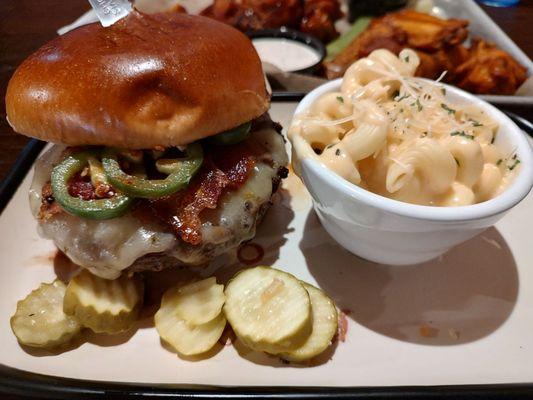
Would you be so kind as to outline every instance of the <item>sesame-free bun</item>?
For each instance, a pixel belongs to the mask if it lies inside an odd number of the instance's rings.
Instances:
[[[132,13],[108,28],[104,28],[98,23],[83,26],[53,40],[42,47],[21,64],[9,82],[6,97],[7,117],[14,131],[47,141],[72,145],[104,145],[124,148],[137,149],[183,145],[237,126],[263,114],[270,107],[259,57],[247,37],[232,27],[207,18],[176,13],[146,15],[134,10]]]

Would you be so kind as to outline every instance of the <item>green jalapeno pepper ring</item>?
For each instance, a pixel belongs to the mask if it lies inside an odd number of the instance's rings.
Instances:
[[[247,122],[241,125],[240,125],[235,128],[220,133],[214,136],[209,139],[210,143],[217,145],[232,145],[240,142],[246,139],[250,133],[251,127],[251,122]]]
[[[203,161],[203,151],[200,143],[195,143],[187,146],[187,157],[182,159],[176,159],[173,165],[171,173],[164,179],[145,179],[141,177],[129,175],[121,169],[116,151],[107,147],[103,152],[102,163],[105,172],[111,184],[121,191],[132,197],[152,199],[166,196],[174,193],[186,187],[192,178],[199,169]]]
[[[88,163],[89,157],[98,157],[98,152],[94,151],[88,151],[77,153],[69,156],[53,168],[51,176],[51,185],[53,194],[55,199],[63,209],[70,213],[83,218],[99,220],[110,219],[124,214],[132,204],[133,199],[117,191],[112,198],[108,198],[91,200],[84,200],[80,198],[71,196],[68,189],[69,185],[69,181],[75,174],[83,169]]]

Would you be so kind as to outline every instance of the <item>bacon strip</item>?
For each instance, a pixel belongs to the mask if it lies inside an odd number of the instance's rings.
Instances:
[[[224,173],[215,167],[212,163],[205,162],[202,168],[186,189],[168,197],[150,201],[151,206],[154,214],[170,226],[179,237],[186,242],[196,245],[201,243],[202,239],[200,230],[202,223],[198,215],[205,209],[215,209],[219,198],[223,190],[228,185],[229,180]]]
[[[151,200],[150,204],[153,212],[158,218],[170,226],[178,237],[184,241],[193,245],[198,245],[202,243],[201,229],[202,225],[200,214],[206,209],[216,209],[218,201],[225,191],[238,189],[245,183],[256,163],[256,158],[253,154],[255,150],[245,144],[223,147],[215,149],[207,148],[205,152],[205,160],[201,169],[186,189],[166,198]]]
[[[204,145],[204,162],[199,172],[191,181],[187,188],[173,195],[163,198],[139,201],[133,211],[136,218],[148,222],[155,218],[168,225],[178,238],[192,245],[200,245],[202,241],[201,230],[202,226],[201,213],[207,209],[216,209],[220,198],[228,191],[239,189],[249,177],[257,162],[269,162],[269,156],[261,146],[253,141],[245,141],[238,144],[229,146],[214,146]],[[69,181],[69,195],[89,200],[100,197],[90,182],[78,173]],[[48,183],[43,189],[43,201],[39,218],[46,219],[63,210],[54,200]],[[253,130],[266,129],[271,127],[280,132],[282,126],[274,123],[266,114],[253,121]]]
[[[115,192],[111,186],[103,182],[97,183],[96,187],[93,185],[88,175],[83,177],[81,173],[77,173],[68,181],[68,190],[70,195],[74,197],[80,198],[84,200],[90,200],[106,198],[110,198],[114,196]]]
[[[61,213],[62,209],[57,203],[54,199],[50,181],[43,186],[41,193],[41,200],[42,198],[40,209],[38,215],[38,220],[46,220],[57,214]]]
[[[216,166],[226,174],[229,180],[229,188],[235,190],[244,184],[255,164],[257,155],[261,153],[261,149],[253,148],[248,143],[241,143],[234,145],[216,149],[210,154],[210,156]]]
[[[74,197],[80,198],[84,200],[92,200],[97,198],[95,191],[95,189],[90,181],[85,181],[81,179],[77,179],[79,175],[76,175],[68,184],[68,190],[70,195]]]

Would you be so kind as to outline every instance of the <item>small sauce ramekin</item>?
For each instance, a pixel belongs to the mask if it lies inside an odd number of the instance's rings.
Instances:
[[[254,44],[262,40],[269,40],[278,41],[280,45],[284,42],[288,44],[293,43],[306,48],[314,54],[314,60],[298,67],[290,68],[282,68],[276,63],[276,59],[281,61],[283,54],[277,54],[273,60],[264,60],[259,51],[258,51],[260,58],[264,61],[270,62],[275,65],[283,71],[302,74],[311,74],[316,73],[326,56],[326,49],[323,43],[315,37],[308,34],[285,27],[275,29],[265,29],[248,32],[247,34]]]
[[[480,233],[495,223],[528,194],[533,186],[533,156],[531,147],[524,133],[504,114],[496,108],[472,95],[454,87],[443,85],[446,89],[447,97],[456,102],[473,103],[497,121],[500,127],[496,137],[496,143],[514,149],[521,162],[517,176],[506,190],[495,198],[473,205],[454,207],[422,206],[398,201],[375,194],[347,181],[315,160],[308,158],[302,159],[299,168],[303,180],[313,199],[314,208],[324,228],[337,242],[351,252],[367,260],[392,265],[407,265],[419,263],[438,257],[452,247],[467,240]],[[304,112],[323,94],[340,90],[342,80],[338,79],[320,86],[305,96],[296,109],[295,115]]]

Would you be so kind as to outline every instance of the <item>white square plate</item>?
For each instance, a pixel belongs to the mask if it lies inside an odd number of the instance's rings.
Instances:
[[[133,332],[115,337],[89,335],[73,349],[61,353],[31,352],[20,347],[9,326],[9,318],[14,313],[17,302],[42,282],[54,279],[54,245],[49,241],[39,238],[29,208],[27,196],[31,178],[29,173],[0,217],[0,247],[1,261],[0,322],[1,364],[29,372],[77,379],[150,384],[195,384],[225,386],[326,386],[333,387],[484,384],[533,382],[533,255],[531,228],[533,217],[533,197],[532,193],[494,227],[436,260],[422,265],[398,267],[373,264],[350,254],[335,243],[322,228],[312,209],[309,197],[297,177],[288,178],[253,242],[261,245],[267,251],[261,263],[275,266],[324,289],[347,314],[347,334],[344,342],[339,342],[324,356],[307,368],[284,364],[276,358],[248,351],[241,346],[219,346],[211,357],[198,361],[183,360],[162,346],[150,318],[141,321]],[[296,103],[274,103],[271,112],[273,118],[288,127]],[[219,275],[233,273],[236,267],[221,269]]]

